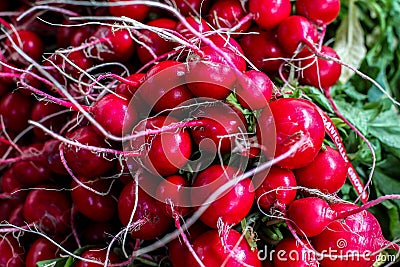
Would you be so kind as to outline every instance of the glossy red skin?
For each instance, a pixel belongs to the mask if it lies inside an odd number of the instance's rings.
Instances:
[[[159,63],[152,67],[146,74],[146,80],[140,91],[140,95],[152,109],[155,112],[161,112],[165,110],[174,108],[183,103],[193,98],[192,94],[184,83],[184,77],[180,73],[185,72],[185,65],[179,62],[167,60]]]
[[[114,167],[115,163],[103,157],[105,156],[96,154],[89,150],[81,148],[82,149],[76,149],[76,147],[65,147],[64,150],[65,154],[65,158],[69,167],[75,174],[87,177],[95,177],[103,175]],[[71,139],[71,140],[75,140],[83,144],[100,147],[106,147],[105,138],[97,134],[93,127],[89,126],[83,126],[70,133],[67,137]]]
[[[285,210],[287,205],[288,205],[295,199],[297,190],[295,188],[297,185],[295,177],[292,171],[288,169],[284,169],[276,166],[272,166],[262,183],[255,191],[255,198],[258,202],[261,208],[267,211],[272,207],[277,207]],[[294,187],[293,188],[293,189],[283,190],[274,190],[280,188],[284,189],[284,188]]]
[[[54,114],[63,110],[62,106],[50,102],[44,101],[37,101],[34,105],[31,111],[30,118],[35,121],[39,121],[45,118],[50,115]],[[55,132],[59,132],[59,131],[65,123],[65,114],[59,115],[41,122],[41,124]],[[33,131],[37,140],[44,141],[52,138],[42,130],[37,127],[33,127]]]
[[[129,80],[129,81],[133,82],[137,85],[129,85],[125,83],[122,82],[117,85],[115,89],[115,92],[120,95],[126,96],[128,100],[134,95],[143,82],[146,75],[143,73],[131,74],[131,75],[125,78]]]
[[[312,237],[317,235],[321,233],[330,222],[334,219],[335,213],[329,206],[329,205],[325,200],[315,197],[307,197],[305,198],[297,199],[290,204],[288,208],[287,215],[288,219],[292,222],[295,229],[297,233],[301,236]]]
[[[278,166],[285,168],[294,169],[303,167],[311,163],[321,149],[325,134],[323,121],[316,108],[312,103],[306,100],[290,98],[283,98],[271,102],[269,106],[273,116],[276,130],[276,144],[275,157],[279,156],[286,152],[297,142],[301,140],[302,136],[306,136],[305,144],[298,150],[290,156],[277,163]],[[273,126],[271,121],[269,112],[263,111],[258,119],[258,127],[264,127],[266,129]],[[269,136],[268,131],[264,132],[264,136],[261,136],[260,131],[257,131],[257,137],[259,141],[268,140]]]
[[[247,178],[233,185],[227,192],[210,204],[206,211],[201,215],[200,219],[203,223],[212,228],[217,228],[217,221],[220,219],[228,225],[234,225],[238,223],[247,215],[251,208],[254,201],[254,187],[250,178]],[[198,205],[195,203],[204,203],[211,194],[228,181],[228,179],[234,179],[243,173],[234,167],[230,166],[212,165],[198,174],[192,186],[194,188],[196,187],[209,186],[199,193],[200,188],[197,188],[196,191],[192,191],[191,197],[193,205]]]
[[[12,193],[13,199],[12,197],[11,201],[23,202],[27,193],[25,190],[17,191],[24,187],[23,186],[15,176],[12,168],[8,168],[2,175],[1,182],[1,191],[7,193]]]
[[[317,58],[315,63],[315,58],[311,52],[307,50],[306,53],[301,53],[301,57],[312,57],[301,61],[301,66],[308,66],[302,71],[300,81],[301,83],[311,85],[317,88],[329,89],[329,87],[337,83],[340,77],[341,73],[341,64],[331,61],[325,60],[321,58]],[[321,53],[328,56],[335,58],[340,59],[339,57],[333,48],[326,46],[321,46]]]
[[[5,87],[7,91],[7,92],[12,90],[14,88],[12,88],[15,84],[17,80],[17,78],[5,77],[0,77],[0,81]],[[17,66],[11,62],[3,62],[7,64],[8,65],[0,65],[0,72],[5,73],[14,74],[18,74],[18,72],[12,68],[18,68],[18,66]],[[10,86],[11,88],[8,87]]]
[[[321,150],[316,157],[313,162],[306,166],[302,168],[295,170],[296,179],[299,185],[305,187],[310,188],[317,189],[325,193],[332,194],[338,191],[342,187],[346,180],[347,172],[347,163],[343,159],[339,152],[331,147],[327,146],[325,150]]]
[[[256,110],[261,109],[267,106],[272,96],[273,84],[269,77],[263,72],[254,70],[249,71],[245,72],[244,76],[239,78],[237,83],[236,90],[236,95],[240,104],[245,108],[251,110]]]
[[[299,44],[311,45],[313,49],[318,41],[318,33],[316,28],[311,21],[304,17],[296,15],[288,17],[281,22],[278,27],[277,31],[277,35],[278,41],[284,50],[287,54],[292,55],[298,48]]]
[[[186,191],[182,191],[182,187],[189,187],[190,185],[188,181],[184,177],[180,175],[173,175],[165,178],[160,184],[157,189],[156,194],[157,199],[161,201],[160,204],[163,212],[168,216],[174,216],[173,211],[183,216],[189,213],[191,209],[186,205],[182,206],[181,204],[186,202],[190,199],[190,195]],[[174,204],[174,208],[172,211],[170,202]]]
[[[275,33],[258,29],[252,30],[259,33],[257,34],[251,34],[243,36],[240,40],[240,44],[243,49],[245,56],[260,70],[266,72],[274,72],[278,71],[280,66],[283,62],[283,60],[275,58],[283,58],[287,55],[283,51],[277,40]],[[273,60],[269,60],[273,58]],[[262,47],[262,49],[259,48]]]
[[[10,224],[19,226],[23,226],[25,225],[25,221],[23,215],[23,204],[18,204],[13,210],[10,214],[9,219],[7,220]]]
[[[185,244],[182,241],[180,237],[179,237],[168,243],[168,257],[173,267],[185,267],[189,266],[187,263],[188,259],[191,255],[189,250]],[[196,221],[188,230],[189,231],[185,233],[191,245],[195,239],[202,234],[210,229],[202,223],[200,221]]]
[[[111,27],[105,26],[99,26],[93,34],[94,37],[101,38],[105,38],[107,41],[102,42],[101,46],[107,46],[107,50],[111,52],[103,51],[103,49],[99,52],[96,46],[93,49],[92,55],[97,56],[98,52],[102,62],[103,61],[108,62],[113,61],[126,62],[130,60],[136,49],[135,41],[132,39],[130,34],[128,30],[124,29],[113,30]]]
[[[254,19],[258,25],[260,27],[264,29],[270,29],[274,28],[279,25],[282,21],[290,15],[291,9],[291,5],[290,0],[249,0],[249,12],[255,15]]]
[[[35,223],[40,229],[49,234],[63,234],[69,231],[71,202],[70,195],[65,191],[61,191],[58,189],[40,189],[43,188],[52,188],[47,185],[41,185],[36,189],[32,189],[28,194],[24,204],[23,214],[25,219],[28,223]]]
[[[296,14],[306,17],[318,25],[325,25],[329,24],[334,21],[337,17],[339,13],[340,9],[340,0],[325,0],[321,1],[317,4],[312,0],[298,0],[295,2]]]
[[[76,30],[72,36],[70,41],[70,45],[76,47],[81,45],[94,34],[92,33],[97,29],[92,25],[88,25],[86,26],[82,26],[76,29]]]
[[[49,139],[51,140],[46,141],[44,145],[44,149],[46,152],[46,156],[45,154],[47,165],[46,163],[47,166],[53,173],[58,174],[65,175],[69,173],[67,171],[61,162],[59,150],[60,141],[53,139]]]
[[[236,0],[219,0],[214,2],[209,11],[207,19],[214,29],[225,28],[233,28],[239,23],[241,19],[247,15],[240,1]],[[249,20],[236,30],[236,32],[244,32],[249,28],[251,24],[251,20]]]
[[[107,254],[107,249],[101,248],[92,248],[82,253],[81,257],[86,258],[84,259],[89,259],[102,262],[104,264]],[[75,264],[73,265],[76,267],[97,267],[102,265],[103,264],[98,264],[85,261],[81,260],[77,260]],[[113,252],[111,250],[108,256],[108,263],[107,265],[111,264],[115,264],[120,262],[120,261],[119,257]]]
[[[376,259],[379,253],[372,255],[371,254],[383,248],[388,242],[383,237],[380,225],[375,217],[369,211],[364,211],[350,216],[345,219],[342,219],[331,222],[325,230],[320,234],[312,239],[312,243],[317,252],[328,251],[329,247],[333,257],[332,259],[326,258],[320,261],[322,266],[327,267],[348,267],[346,266],[359,267],[372,266]],[[338,213],[358,208],[356,205],[347,203],[330,204],[331,209]],[[335,258],[335,255],[350,255],[349,259],[343,259]],[[358,259],[357,256],[351,257],[357,251],[361,254]],[[362,257],[363,253],[371,253],[365,258]]]
[[[189,63],[189,72],[186,76],[189,90],[197,97],[206,97],[219,100],[223,100],[232,92],[234,84],[236,80],[236,73],[232,68],[228,66],[224,58],[212,48],[208,46],[201,48],[205,55],[204,58],[199,61]],[[246,63],[243,58],[240,58],[234,51],[227,47],[219,47],[230,59],[234,64],[239,72],[244,72],[246,69]]]
[[[197,14],[193,11],[196,11],[201,14],[207,14],[210,4],[213,1],[207,0],[175,0],[174,2],[182,15],[186,16],[190,14]]]
[[[245,263],[245,266],[262,267],[261,262],[258,258],[258,250],[256,249],[252,251],[245,238],[242,238],[241,234],[234,229],[230,229],[228,233],[224,233],[224,244],[222,241],[217,230],[211,230],[204,233],[195,239],[193,244],[193,248],[196,253],[205,266],[210,267],[221,267],[225,260],[229,256],[225,266],[234,267],[244,266],[243,263]],[[192,256],[188,256],[188,266],[194,267],[200,266]]]
[[[207,32],[211,30],[206,21],[202,18],[189,16],[185,18],[188,24],[189,24],[197,31],[201,33],[203,33]],[[181,34],[183,36],[189,39],[196,36],[183,24],[184,23],[178,22],[175,30]]]
[[[192,147],[190,135],[186,129],[178,130],[173,129],[156,135],[148,135],[132,140],[131,145],[134,150],[140,150],[141,154],[141,159],[145,167],[151,172],[162,176],[166,176],[174,174],[187,163],[192,151]],[[141,122],[135,128],[135,132],[140,132],[146,129],[154,129],[169,125],[178,122],[177,120],[171,117],[157,116]],[[148,144],[143,148],[143,143]]]
[[[133,217],[132,224],[140,220],[146,220],[145,223],[131,231],[131,235],[133,238],[137,238],[145,240],[150,240],[154,238],[159,237],[167,231],[172,224],[172,218],[164,214],[162,209],[157,201],[146,193],[139,187],[138,196],[138,201],[134,216]],[[127,225],[129,221],[135,202],[135,186],[134,182],[131,182],[126,185],[119,196],[118,205],[118,212],[120,220],[123,225]],[[144,177],[145,180],[148,177]]]
[[[44,237],[39,237],[31,246],[28,251],[26,255],[26,267],[37,267],[36,263],[40,261],[48,260],[52,259],[57,258],[58,247]]]
[[[13,211],[18,204],[18,202],[12,199],[0,199],[0,220],[3,221],[8,221]]]
[[[111,15],[118,17],[125,16],[135,20],[142,21],[146,18],[150,10],[150,7],[146,5],[128,4],[127,5],[115,6],[109,6],[108,8]],[[120,2],[124,2],[124,0],[109,0],[107,1],[111,3]]]
[[[31,111],[34,103],[31,97],[25,96],[18,92],[11,92],[0,99],[0,114],[2,114],[3,120],[7,131],[16,132],[20,132],[25,129],[28,125],[28,121],[30,118]]]
[[[122,136],[123,127],[126,120],[130,123],[133,123],[137,121],[137,115],[135,110],[129,108],[129,100],[123,98],[114,94],[109,94],[104,96],[96,102],[93,106],[93,110],[94,117],[99,124],[104,127],[106,131],[116,136]]]
[[[20,182],[23,187],[29,187],[38,185],[49,181],[51,177],[51,173],[47,166],[37,161],[20,161],[13,164],[12,167],[14,174],[15,178]]]
[[[315,267],[320,266],[318,262],[315,255],[311,253],[308,249],[312,249],[313,248],[308,244],[306,240],[302,240],[309,248],[304,247],[293,238],[287,238],[280,241],[275,250],[273,258],[273,267]]]
[[[44,50],[44,45],[40,37],[35,33],[31,31],[27,30],[19,30],[15,33],[11,33],[11,37],[14,43],[19,47],[31,58],[36,61],[40,61],[42,55]],[[20,65],[24,65],[28,63],[25,59],[16,52],[12,47],[12,43],[8,38],[5,42],[5,46],[10,48],[11,52],[11,58],[13,62]]]
[[[140,41],[145,43],[154,53],[155,55],[160,56],[168,52],[172,51],[176,44],[174,42],[168,41],[162,38],[156,33],[152,32],[148,30],[141,30],[141,34],[145,37],[139,38]],[[166,18],[160,18],[151,21],[146,24],[150,26],[163,28],[173,30],[176,28],[177,22],[174,20]],[[137,50],[138,57],[141,63],[144,64],[152,60],[153,57],[144,46],[140,45]],[[151,43],[148,41],[151,40]]]
[[[17,239],[16,239],[11,235],[8,235],[4,236],[0,236],[0,266],[13,267],[23,267],[25,266],[24,259],[24,250],[19,244]]]
[[[78,51],[71,52],[67,57],[73,64],[68,63],[67,61],[63,64],[65,64],[65,69],[66,73],[70,74],[72,77],[77,78],[83,73],[79,69],[79,68],[85,71],[94,65],[94,63],[92,59],[87,57],[83,51],[82,50],[78,50]]]
[[[114,215],[116,211],[117,207],[117,201],[115,197],[115,190],[110,189],[111,185],[111,180],[101,179],[92,180],[84,177],[79,177],[80,181],[91,188],[99,192],[105,193],[110,192],[106,195],[99,195],[86,189],[81,186],[74,180],[72,181],[71,186],[71,196],[75,209],[90,219],[97,222],[104,222],[110,220]]]
[[[203,125],[199,127],[194,127],[190,130],[194,141],[198,146],[201,143],[201,148],[211,152],[219,152],[223,154],[229,153],[234,147],[234,137],[231,138],[227,137],[220,137],[225,135],[237,134],[242,131],[246,132],[246,123],[243,115],[236,112],[234,108],[235,107],[214,105],[215,106],[205,106],[198,109],[194,115],[196,117],[201,121]],[[201,142],[205,139],[211,140],[212,142]]]

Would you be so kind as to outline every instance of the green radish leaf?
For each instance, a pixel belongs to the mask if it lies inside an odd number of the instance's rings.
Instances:
[[[40,261],[36,263],[37,267],[64,267],[67,261],[67,258],[55,258],[57,259],[52,259],[48,260]]]
[[[365,57],[367,52],[364,39],[365,35],[362,27],[359,20],[358,9],[354,2],[354,0],[350,0],[349,5],[349,10],[345,17],[341,23],[336,33],[334,49],[342,60],[357,69],[360,67],[361,63]],[[345,84],[355,73],[346,67],[342,67],[342,72],[339,81]]]
[[[304,91],[303,92],[309,97],[320,106],[326,110],[331,113],[334,113],[329,101],[322,92],[318,89],[314,87],[310,86],[305,86],[300,88]]]

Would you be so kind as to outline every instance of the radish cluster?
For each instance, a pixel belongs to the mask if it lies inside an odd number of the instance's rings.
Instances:
[[[383,237],[379,224],[373,215],[339,199],[336,194],[345,183],[350,164],[344,152],[324,144],[326,122],[319,107],[308,99],[295,97],[281,87],[292,74],[300,85],[311,85],[329,93],[329,88],[338,81],[341,71],[340,59],[332,48],[323,45],[325,29],[339,14],[340,4],[338,0],[313,1],[299,0],[292,4],[290,0],[174,1],[174,7],[162,2],[140,2],[108,0],[100,4],[85,2],[81,6],[61,1],[43,4],[38,1],[1,1],[0,10],[16,12],[1,19],[0,61],[0,222],[0,267],[34,266],[45,259],[67,264],[74,258],[74,266],[126,266],[138,262],[154,266],[270,266],[258,256],[261,245],[266,243],[276,250],[309,252],[311,257],[282,261],[275,253],[272,266],[372,266],[377,255],[356,263],[347,257],[334,261],[321,255],[340,239],[345,239],[348,245],[339,251],[377,252],[390,244]],[[285,221],[288,231],[284,239],[273,244],[257,239],[257,232],[267,231],[266,218],[273,216]],[[35,20],[34,15],[43,16],[43,20]]]

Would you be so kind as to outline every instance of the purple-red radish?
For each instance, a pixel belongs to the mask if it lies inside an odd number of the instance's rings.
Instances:
[[[12,41],[29,57],[36,61],[40,60],[44,50],[44,45],[42,40],[37,34],[32,31],[28,30],[19,30],[12,33],[11,36]],[[13,47],[11,40],[7,39],[5,42],[5,46],[10,50],[10,59],[15,63],[19,65],[25,65],[28,63],[25,58],[18,53]]]
[[[207,14],[210,4],[213,1],[207,0],[175,0],[174,2],[179,11],[182,15],[187,16],[191,14],[193,15],[202,14]]]
[[[57,116],[50,118],[46,118],[52,115],[65,109],[61,106],[50,102],[40,101],[35,103],[31,111],[31,115],[30,116],[32,120],[37,121],[41,121],[42,119],[46,119],[42,123],[46,127],[52,129],[52,131],[57,132],[61,129],[64,124],[65,124],[66,120],[65,114],[61,116]],[[33,130],[35,136],[38,140],[43,141],[50,139],[50,136],[40,129],[36,127]]]
[[[189,213],[191,209],[187,205],[181,206],[183,203],[187,203],[189,201],[190,197],[187,190],[181,190],[185,187],[189,187],[190,185],[188,181],[184,177],[180,175],[173,175],[165,178],[160,184],[157,189],[156,194],[157,199],[161,201],[160,205],[161,204],[163,208],[163,212],[167,215],[171,216],[180,215],[184,216]]]
[[[314,253],[313,249],[310,244],[308,244],[306,240],[303,240],[304,246],[294,239],[292,238],[286,238],[281,240],[275,249],[275,253],[273,255],[273,267],[315,267],[320,266]]]
[[[317,4],[312,0],[296,0],[295,5],[296,10],[296,14],[306,17],[318,25],[327,25],[334,21],[337,17],[339,13],[340,9],[340,0],[324,0]]]
[[[117,4],[121,4],[119,5],[110,5],[108,8],[111,15],[118,17],[124,16],[138,21],[143,21],[147,16],[151,8],[147,5],[131,3],[133,1],[125,0],[108,0],[108,2]],[[122,2],[131,2],[125,4]]]
[[[22,94],[18,91],[19,92],[11,92],[4,96],[0,100],[0,113],[4,122],[5,126],[8,131],[15,132],[19,133],[27,127],[28,127],[28,121],[30,118],[31,111],[33,106],[33,102],[31,97],[26,96]]]
[[[202,18],[189,16],[185,18],[187,23],[194,28],[197,32],[204,33],[205,33],[211,30],[206,21]],[[186,38],[189,39],[196,36],[181,22],[179,22],[176,27],[176,31]]]
[[[290,15],[291,9],[291,5],[290,0],[249,0],[249,9],[250,13],[254,14],[254,19],[259,27],[265,29],[270,29],[274,28],[280,24],[284,19]]]
[[[242,8],[244,8],[243,4],[238,0],[218,0],[214,2],[209,11],[207,19],[208,21],[214,29],[226,28],[230,29],[238,25],[238,24],[246,15],[246,11]],[[251,20],[248,20],[237,29],[236,32],[244,32],[249,28],[251,24]]]
[[[295,187],[297,186],[295,177],[292,171],[288,169],[284,169],[276,166],[272,166],[262,183],[255,191],[255,198],[261,208],[267,211],[272,207],[275,207],[281,210],[285,210],[287,205],[288,205],[295,199],[297,191]],[[263,175],[262,171],[261,173],[255,175]]]
[[[311,163],[304,167],[299,169],[295,169],[295,174],[298,185],[312,189],[317,189],[325,193],[331,194],[336,192],[342,187],[346,180],[347,172],[347,163],[343,159],[339,152],[331,147],[327,146],[326,149],[322,149]]]
[[[122,82],[117,85],[115,89],[115,93],[119,95],[125,96],[129,100],[136,92],[144,80],[144,79],[146,75],[143,73],[139,73],[135,74],[132,74],[129,76],[125,78],[130,81],[130,84]]]
[[[59,256],[56,252],[61,252],[57,246],[47,239],[43,237],[38,237],[40,238],[36,239],[27,252],[26,257],[25,264],[26,262],[26,267],[37,267],[37,262],[41,261],[54,259],[58,257]]]
[[[23,267],[25,266],[24,261],[25,263],[24,257],[25,259],[24,251],[23,247],[19,244],[19,242],[14,236],[10,235],[5,235],[7,236],[0,236],[0,266],[11,267]]]
[[[87,262],[89,261],[81,260],[77,260],[75,264],[73,265],[76,267],[98,267],[104,264],[107,258],[108,260],[106,264],[106,266],[108,266],[112,264],[116,264],[120,262],[120,261],[119,257],[113,252],[111,250],[107,256],[107,249],[103,248],[91,248],[82,253],[81,257],[85,259],[86,259],[99,262],[100,263]]]

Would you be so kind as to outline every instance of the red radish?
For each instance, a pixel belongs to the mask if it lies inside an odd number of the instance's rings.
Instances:
[[[307,197],[305,198],[297,199],[290,204],[287,212],[287,216],[289,220],[293,225],[299,235],[308,237],[312,237],[320,234],[328,225],[335,218],[336,214],[330,207],[328,203],[324,200],[316,197]]]
[[[103,155],[99,155],[89,150],[81,148],[80,150],[75,147],[67,147],[64,152],[65,152],[65,157],[67,164],[75,174],[80,175],[87,177],[96,177],[102,175],[113,168],[115,162],[108,159]],[[99,147],[106,147],[106,144],[104,138],[96,133],[92,126],[82,126],[66,136],[72,140],[75,140],[83,144]]]
[[[245,119],[242,113],[238,112],[234,107],[219,103],[214,104],[216,105],[198,107],[191,115],[192,115],[198,118],[202,125],[199,127],[192,127],[191,132],[194,142],[201,147],[200,148],[210,152],[225,154],[231,152],[235,146],[235,134],[240,135],[241,132],[246,132],[246,126]]]
[[[130,231],[132,238],[139,238],[145,240],[149,240],[158,237],[166,232],[172,224],[172,218],[164,214],[160,204],[155,199],[150,196],[139,187],[138,190],[138,200],[134,215],[130,227],[131,231]],[[135,190],[136,184],[132,181],[123,188],[118,200],[118,212],[121,223],[126,226],[130,221],[131,214],[135,206],[135,199],[136,195]],[[154,179],[147,174],[138,178],[140,179]]]
[[[176,0],[174,1],[176,5],[176,6],[182,15],[186,16],[190,14],[194,15],[201,14],[206,14],[208,13],[208,9],[210,5],[211,1],[209,0]]]
[[[260,71],[252,70],[247,71],[243,77],[239,77],[236,88],[236,94],[239,102],[243,107],[247,109],[254,110],[261,109],[268,105],[268,103],[272,96],[273,87],[273,83],[267,75]]]
[[[277,36],[278,40],[285,52],[291,55],[299,48],[299,45],[305,45],[314,50],[315,45],[318,41],[318,35],[316,27],[306,18],[298,15],[294,15],[286,18],[280,23],[277,32]]]
[[[8,235],[4,236],[0,236],[0,266],[11,267],[23,267],[25,266],[24,261],[24,250],[22,246],[21,246],[16,238],[11,235]]]
[[[40,61],[42,55],[44,50],[44,45],[40,37],[35,33],[31,31],[27,30],[19,30],[12,33],[11,36],[12,41],[25,53],[31,58],[36,61]],[[17,51],[13,48],[12,43],[8,38],[5,42],[5,46],[10,49],[10,57],[15,64],[24,65],[28,63]]]
[[[301,65],[304,69],[301,71],[301,75],[300,79],[301,83],[311,85],[318,88],[322,88],[326,90],[333,85],[336,84],[340,77],[341,73],[341,66],[339,63],[323,59],[324,58],[316,58],[313,53],[308,50],[304,53],[298,56],[301,57],[308,58],[301,61]],[[321,46],[321,54],[324,55],[339,59],[339,57],[335,51],[331,47],[325,46]]]
[[[49,260],[53,259],[58,257],[57,252],[60,252],[59,251],[58,247],[47,239],[43,237],[39,237],[31,246],[28,251],[26,255],[26,267],[37,267],[36,263],[40,261]]]
[[[317,6],[313,0],[296,0],[295,4],[296,10],[296,14],[306,17],[315,23],[319,25],[325,25],[329,24],[334,21],[337,17],[339,13],[340,9],[340,0],[322,0]]]
[[[219,198],[212,202],[201,216],[200,220],[211,228],[217,228],[217,222],[220,220],[229,225],[234,225],[240,222],[247,215],[251,208],[254,201],[254,187],[250,178],[246,178],[227,189]],[[226,183],[242,174],[242,172],[234,167],[230,166],[212,165],[198,174],[191,186],[197,190],[192,190],[191,197],[193,205],[197,206],[204,203],[211,194]]]
[[[66,73],[70,74],[72,77],[77,78],[85,71],[93,66],[94,64],[92,59],[87,57],[83,51],[79,50],[80,51],[75,51],[68,54],[67,59],[72,62],[72,64],[68,62],[64,62],[65,68]],[[79,70],[82,69],[83,71]]]
[[[20,92],[11,92],[0,99],[0,113],[2,116],[7,131],[16,132],[20,132],[25,129],[28,125],[28,120],[29,120],[33,104],[32,98],[21,94]]]
[[[230,228],[229,232],[220,234],[217,230],[211,230],[204,233],[195,239],[192,247],[204,265],[208,267],[219,267],[221,266],[238,267],[246,266],[261,267],[261,262],[258,256],[258,250],[256,249],[252,250],[247,241],[240,233]],[[194,267],[200,266],[191,254],[188,258],[188,264],[185,266],[190,266]]]
[[[97,222],[89,220],[85,221],[85,224],[80,233],[82,237],[82,241],[86,244],[97,245],[104,244],[108,242],[112,239],[111,235],[116,234],[121,226],[115,217],[111,220],[106,222]]]
[[[330,223],[322,233],[312,238],[312,243],[314,247],[318,252],[323,253],[324,258],[320,260],[323,267],[344,267],[350,266],[357,267],[372,266],[379,254],[380,250],[389,245],[389,241],[386,241],[382,234],[381,228],[376,218],[369,212],[365,210],[358,213],[351,215],[344,219],[334,221]],[[331,209],[337,213],[346,212],[358,208],[356,205],[347,203],[330,204]],[[348,258],[338,258],[347,254]]]
[[[217,53],[215,49],[209,46],[202,47],[204,57],[197,61],[189,62],[188,66],[189,70],[188,74],[185,76],[188,87],[193,94],[198,97],[206,97],[221,100],[225,99],[231,92],[233,90],[233,86],[236,80],[237,73],[229,66],[228,66],[226,61],[221,55]],[[233,63],[239,72],[244,72],[246,69],[246,63],[243,58],[238,55],[229,45],[223,46],[217,45]],[[219,43],[222,39],[217,39]]]
[[[299,185],[305,187],[319,190],[325,193],[331,194],[336,192],[342,187],[345,182],[347,174],[347,165],[338,151],[328,146],[327,145],[326,149],[321,150],[313,161],[305,167],[295,170],[296,179]]]
[[[38,185],[49,181],[51,177],[51,173],[49,169],[42,162],[35,160],[30,160],[28,161],[21,161],[14,163],[11,167],[17,180],[20,182],[23,187],[30,187]]]
[[[141,30],[141,36],[139,36],[139,40],[145,44],[138,47],[137,52],[140,62],[144,64],[154,59],[153,55],[147,50],[150,49],[156,56],[160,56],[170,51],[174,48],[175,44],[174,42],[165,40],[156,33],[148,30]],[[172,30],[176,29],[177,22],[171,19],[167,18],[160,18],[148,22],[147,25],[149,26],[162,28]]]
[[[7,199],[0,199],[0,220],[3,221],[8,221],[15,208],[18,206],[18,201],[16,201],[13,199],[9,199],[5,198]]]
[[[306,100],[291,98],[281,98],[270,103],[270,109],[273,115],[274,123],[271,119],[271,116],[268,110],[264,110],[258,119],[258,126],[257,137],[263,146],[265,142],[271,139],[270,129],[260,133],[261,129],[268,129],[275,126],[276,132],[276,145],[275,156],[281,155],[289,150],[293,144],[306,137],[306,143],[297,151],[287,158],[276,164],[282,167],[292,169],[304,167],[312,162],[318,153],[322,146],[325,134],[324,123],[319,113],[314,105],[310,102]]]
[[[76,29],[76,30],[72,36],[70,41],[70,45],[74,47],[80,46],[83,43],[92,36],[96,29],[93,25],[86,25]]]
[[[64,234],[69,230],[71,202],[69,194],[65,191],[61,191],[60,188],[55,188],[49,185],[40,185],[37,189],[33,189],[29,192],[24,204],[23,215],[28,223],[34,223],[43,231],[50,234]]]
[[[183,216],[190,212],[190,208],[185,204],[189,202],[190,196],[187,190],[182,189],[189,186],[189,182],[183,177],[179,175],[173,175],[165,178],[160,184],[157,189],[156,194],[157,199],[163,203],[160,203],[164,209],[163,208],[163,212],[167,215],[172,216],[178,214]],[[184,206],[181,205],[185,202]]]
[[[16,68],[18,67],[14,64],[10,62],[3,62],[7,64],[7,65],[0,64],[0,73],[6,73],[11,75],[11,77],[0,77],[0,80],[1,84],[4,84],[8,92],[11,88],[9,88],[7,87],[13,85],[16,83],[16,79],[19,75],[17,71],[14,69],[12,68]]]
[[[129,100],[123,98],[114,94],[109,94],[104,96],[93,104],[93,111],[94,117],[99,124],[103,126],[105,130],[116,136],[122,136],[123,127],[125,122],[132,123],[137,122],[137,115],[135,110],[129,107]]]
[[[285,61],[281,60],[286,56],[278,42],[275,32],[269,31],[264,31],[258,28],[248,30],[252,32],[257,32],[257,34],[250,34],[243,36],[240,40],[240,44],[243,49],[245,55],[256,67],[262,71],[267,72],[275,72],[279,70],[280,65]],[[261,47],[264,49],[259,49]]]
[[[319,266],[316,255],[315,255],[312,247],[308,244],[306,240],[303,241],[306,246],[305,247],[294,239],[290,238],[285,239],[281,240],[275,249],[275,252],[273,258],[273,267],[315,267]]]
[[[170,61],[163,61],[152,67],[146,74],[146,79],[141,88],[140,95],[152,109],[155,112],[161,112],[165,110],[174,108],[183,103],[191,99],[193,96],[184,83],[184,78],[185,68],[184,64],[174,61]]]
[[[11,203],[19,202],[23,202],[25,198],[26,194],[26,191],[22,190],[23,186],[15,176],[12,168],[9,168],[2,173],[1,182],[1,189],[0,191],[6,193],[10,193],[12,197],[13,198],[7,199],[10,201],[5,201]],[[4,211],[8,209],[4,208]]]
[[[115,89],[116,94],[125,96],[129,99],[134,95],[142,83],[143,83],[145,75],[144,73],[136,73],[138,74],[133,74],[125,78],[130,81],[130,84],[129,84],[122,82],[117,85]]]
[[[266,29],[270,29],[274,28],[280,24],[284,19],[290,15],[291,9],[291,5],[290,0],[249,0],[249,9],[250,13],[254,14],[254,18],[259,27]]]
[[[127,62],[135,52],[135,43],[130,34],[129,30],[123,29],[113,28],[109,26],[99,26],[93,34],[93,36],[99,38],[102,42],[94,47],[92,51],[89,52],[93,57],[98,58],[102,61],[108,62],[113,61]]]
[[[118,3],[122,5],[119,5],[109,6],[109,12],[114,16],[118,17],[125,16],[135,20],[142,21],[146,18],[150,10],[150,7],[146,5],[140,4],[135,4],[128,0],[108,0],[108,2],[113,3]],[[122,2],[129,2],[127,1],[131,2],[125,4]]]
[[[31,115],[30,116],[32,120],[36,121],[40,121],[44,118],[46,120],[40,123],[55,132],[59,132],[59,131],[65,123],[65,114],[60,116],[56,116],[51,118],[46,118],[64,109],[62,106],[49,102],[44,101],[40,101],[35,103],[31,111]],[[33,130],[35,136],[38,140],[43,141],[50,139],[50,136],[40,129],[36,127]]]
[[[242,4],[239,0],[218,0],[213,3],[210,9],[208,15],[208,21],[214,29],[225,28],[229,29],[234,27],[247,15]],[[239,27],[236,31],[239,32],[243,32],[247,30],[251,25],[251,21],[249,20]]]
[[[61,175],[65,175],[69,173],[67,171],[64,167],[60,158],[59,148],[60,146],[60,141],[53,139],[51,139],[44,143],[44,151],[46,151],[45,155],[47,164],[46,165],[53,173]]]
[[[197,31],[201,33],[204,33],[210,31],[210,28],[207,23],[203,18],[189,16],[185,18],[187,23],[188,23]],[[176,31],[180,33],[180,34],[188,39],[189,39],[196,36],[190,31],[186,27],[182,22],[179,22],[176,26]]]
[[[283,169],[274,165],[269,171],[262,183],[255,191],[255,198],[258,202],[261,208],[267,211],[272,207],[276,207],[281,210],[285,210],[287,205],[288,205],[295,199],[297,190],[294,188],[297,186],[295,177],[292,171],[288,169]],[[256,175],[262,175],[262,173]]]
[[[145,168],[153,173],[163,176],[171,175],[175,173],[187,163],[192,151],[191,139],[189,133],[183,129],[173,129],[157,134],[151,134],[133,139],[130,144],[132,151],[138,151],[142,154],[140,158]],[[145,130],[152,130],[178,123],[178,120],[171,117],[157,116],[140,122],[133,130],[135,132],[141,132]]]
[[[100,263],[95,263],[82,260],[77,260],[75,264],[73,265],[76,267],[97,267],[103,265],[106,260],[107,254],[107,250],[103,248],[91,248],[82,253],[81,257],[85,259],[89,259],[90,260],[99,262]],[[107,267],[111,264],[116,264],[120,262],[119,258],[114,252],[110,251],[108,255],[108,261],[106,265]]]
[[[25,220],[23,216],[23,209],[24,205],[22,204],[20,204],[16,206],[11,213],[8,220],[7,220],[10,224],[18,226],[24,226],[25,224]]]
[[[102,179],[98,179],[94,180],[82,177],[78,178],[83,184],[100,193],[104,193],[104,195],[100,195],[85,188],[80,185],[74,180],[72,181],[71,186],[71,195],[74,206],[78,211],[90,219],[94,221],[100,222],[104,222],[110,220],[114,215],[116,211],[117,205],[117,201],[115,197],[115,190],[112,189],[112,184],[110,180]]]

